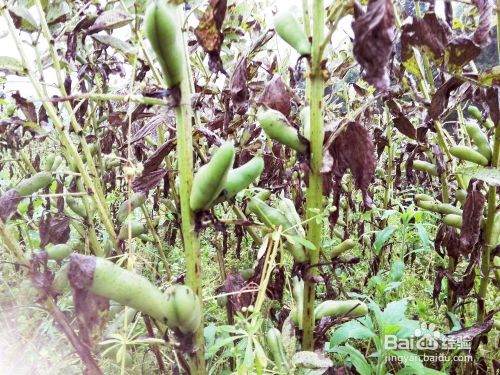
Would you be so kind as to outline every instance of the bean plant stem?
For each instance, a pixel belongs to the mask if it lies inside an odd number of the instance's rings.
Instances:
[[[323,197],[323,184],[321,172],[323,142],[324,138],[322,101],[324,90],[324,79],[321,67],[321,43],[324,37],[325,13],[323,0],[314,0],[312,12],[312,54],[310,64],[309,79],[307,83],[310,87],[310,95],[309,99],[311,132],[310,151],[310,167],[309,182],[306,197],[306,219],[315,216],[322,209]],[[317,273],[317,267],[310,267],[305,275],[304,295],[302,350],[313,350],[314,344],[314,334],[315,322],[314,318],[315,284],[312,280]],[[321,246],[322,220],[310,220],[308,224],[307,239],[315,246],[316,250],[309,250],[309,264],[318,264]]]
[[[484,233],[485,244],[482,250],[481,269],[481,274],[477,312],[477,320],[482,323],[485,319],[485,302],[489,282],[490,264],[491,251],[496,247],[498,239],[498,233],[494,230],[495,218],[497,211],[496,186],[490,186],[488,192],[488,199],[487,203],[488,207],[488,212],[485,230]],[[500,165],[500,124],[496,122],[493,138],[493,143],[492,168],[498,168]],[[500,13],[497,13],[497,35],[500,31]],[[497,49],[500,54],[500,40],[497,40]],[[497,0],[497,7],[500,6],[500,0]]]
[[[183,58],[186,71],[186,76],[181,82],[180,87],[181,95],[180,104],[175,108],[177,137],[177,146],[179,177],[179,188],[181,212],[181,226],[184,245],[186,264],[186,283],[202,301],[201,282],[201,263],[200,244],[198,235],[195,230],[195,218],[193,213],[190,208],[190,196],[192,188],[193,178],[193,166],[192,120],[191,97],[191,85],[189,81],[190,73],[189,59],[187,57],[185,50],[185,43],[182,43],[183,53],[179,58]],[[205,373],[203,322],[194,334],[194,351],[191,357],[191,375],[201,375]]]

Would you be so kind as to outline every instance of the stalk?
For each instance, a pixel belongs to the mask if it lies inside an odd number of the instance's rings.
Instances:
[[[485,302],[489,281],[490,263],[491,251],[496,247],[498,239],[493,234],[494,221],[496,212],[496,186],[490,186],[488,192],[488,214],[484,234],[485,244],[483,248],[481,264],[481,276],[477,309],[477,320],[482,323],[485,319]],[[492,168],[498,168],[500,164],[500,124],[496,122],[495,127],[493,145]],[[500,33],[500,13],[497,12],[497,33]],[[500,38],[497,41],[497,49],[500,54]],[[497,0],[497,7],[500,6],[500,0]]]
[[[312,14],[312,54],[311,58],[308,84],[310,88],[309,94],[311,134],[310,150],[311,148],[309,183],[306,196],[306,218],[309,219],[322,209],[323,198],[321,170],[323,142],[324,137],[322,101],[324,89],[324,81],[321,68],[321,44],[324,38],[325,14],[323,0],[314,0]],[[310,267],[306,274],[304,288],[304,300],[302,350],[313,350],[314,344],[314,334],[315,322],[314,317],[315,283],[310,281],[318,272],[316,267]],[[311,219],[308,224],[307,239],[317,248],[309,251],[309,260],[311,266],[318,263],[321,246],[322,220]]]
[[[96,205],[99,215],[116,251],[120,254],[121,250],[119,249],[116,236],[103,195],[98,194],[99,190],[95,185],[95,179],[93,180],[87,171],[81,157],[71,140],[68,132],[59,116],[56,108],[49,102],[44,102],[44,107],[58,134],[59,140],[70,156],[75,162],[85,184],[91,193]],[[31,68],[23,48],[22,43],[13,23],[12,19],[8,13],[4,11],[3,14],[7,24],[10,33],[13,38],[21,58],[22,63],[26,68],[29,78],[36,92],[41,98],[45,95],[39,80],[35,76]],[[82,143],[82,148],[87,155],[87,159],[91,158],[87,145]]]
[[[194,292],[199,298],[201,303],[203,300],[201,290],[201,265],[200,244],[199,239],[194,227],[194,215],[190,208],[190,196],[192,188],[193,178],[193,155],[192,132],[192,111],[190,98],[191,90],[191,86],[189,81],[190,73],[189,60],[186,53],[186,45],[184,35],[182,44],[183,54],[179,57],[185,60],[186,77],[181,81],[180,86],[181,95],[180,104],[175,108],[176,120],[178,166],[180,183],[179,188],[181,212],[181,227],[183,239],[186,262],[186,283]],[[191,375],[205,374],[204,346],[203,325],[202,323],[199,328],[194,334],[194,351],[191,355]]]

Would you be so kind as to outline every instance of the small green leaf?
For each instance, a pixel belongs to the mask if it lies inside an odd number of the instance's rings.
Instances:
[[[389,275],[389,276],[392,281],[401,281],[402,278],[404,274],[405,269],[405,265],[404,262],[398,259],[391,265],[391,269]]]
[[[20,6],[10,7],[9,12],[13,20],[14,24],[17,29],[28,31],[34,31],[38,29],[38,25],[36,21],[26,7]]]
[[[312,243],[304,238],[303,237],[285,234],[283,234],[289,242],[293,244],[296,242],[297,242],[309,250],[316,250],[316,248],[313,243]]]
[[[88,30],[95,33],[103,30],[114,29],[122,27],[126,25],[134,19],[127,14],[120,11],[113,9],[114,10],[109,10],[102,13],[98,16],[94,23]]]
[[[25,69],[21,62],[14,58],[9,56],[0,56],[0,71],[2,71],[6,73],[13,73],[19,75],[26,75]]]
[[[378,256],[382,248],[389,239],[397,229],[397,227],[392,226],[388,226],[382,230],[377,233],[374,245],[375,254]]]

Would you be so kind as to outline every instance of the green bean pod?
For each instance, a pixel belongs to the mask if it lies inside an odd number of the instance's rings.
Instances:
[[[436,212],[442,214],[451,214],[462,215],[462,211],[461,209],[450,204],[446,204],[435,201],[417,201],[416,205],[419,207],[429,211]]]
[[[469,136],[477,146],[477,151],[482,155],[490,162],[492,155],[492,151],[487,137],[481,129],[476,123],[468,123],[465,127],[467,132]]]
[[[295,17],[294,14],[287,10],[279,11],[274,17],[274,26],[277,33],[283,40],[293,48],[302,56],[309,56],[311,53],[311,44],[302,26]]]
[[[489,160],[477,151],[469,147],[465,146],[454,146],[449,149],[451,154],[459,159],[472,162],[479,165],[483,166],[487,166],[489,164]]]
[[[162,292],[148,280],[142,276],[124,269],[113,263],[102,258],[77,254],[72,254],[70,257],[68,276],[71,286],[79,288],[87,288],[93,293],[140,311],[165,324],[169,321],[168,312],[167,300]],[[91,285],[75,285],[79,280],[76,275],[81,272],[87,273],[91,272],[92,280],[89,281]]]
[[[170,327],[178,328],[182,333],[187,334],[194,333],[199,327],[201,323],[201,304],[199,299],[189,287],[182,285],[175,285],[166,290],[166,312],[168,320],[166,323]]]
[[[276,110],[262,107],[257,111],[257,120],[264,131],[270,138],[290,147],[295,150],[302,153],[307,150],[307,146],[300,139],[296,129],[291,126],[285,116],[280,112]]]
[[[194,177],[193,181],[193,185],[190,197],[190,207],[195,212],[208,209],[211,205],[218,197],[223,190],[226,183],[228,174],[232,167],[234,161],[235,151],[234,146],[229,142],[225,142],[214,154],[209,162],[200,168]]]
[[[292,277],[292,294],[296,304],[295,308],[295,314],[292,315],[292,318],[298,327],[302,330],[303,324],[303,316],[304,294],[304,281],[296,276]]]
[[[168,88],[171,88],[179,85],[186,75],[186,69],[184,65],[184,56],[183,49],[181,45],[182,37],[177,20],[176,7],[161,1],[152,1],[148,7],[145,14],[145,34],[153,49],[163,72],[165,82]]]
[[[282,339],[281,332],[277,329],[273,327],[268,331],[266,335],[267,343],[271,353],[272,357],[277,368],[281,371],[289,371],[288,363],[283,344]]]
[[[456,191],[455,196],[458,201],[463,205],[465,202],[467,195],[467,194],[466,190],[460,189]]]
[[[130,238],[134,238],[139,236],[147,232],[147,228],[146,225],[138,221],[132,220],[131,219],[130,226],[131,230],[130,231]],[[119,241],[120,240],[124,240],[128,239],[129,235],[129,227],[128,222],[125,222],[120,229],[118,236]]]
[[[48,258],[48,259],[57,260],[62,260],[68,256],[74,251],[74,247],[70,244],[58,244],[50,247],[45,250],[47,252]]]
[[[328,300],[321,303],[315,308],[314,314],[316,321],[324,317],[337,317],[341,316],[354,317],[360,317],[365,315],[368,313],[368,309],[367,305],[363,302],[358,300]]]
[[[85,218],[88,216],[87,213],[85,206],[82,200],[84,198],[82,197],[76,198],[72,196],[67,196],[66,198],[66,202],[68,206],[74,213],[83,218]]]
[[[355,247],[356,243],[353,239],[348,239],[331,248],[328,252],[328,257],[332,258],[336,257],[349,250]]]
[[[226,182],[224,186],[225,197],[229,199],[235,196],[237,193],[246,188],[260,176],[264,168],[264,159],[260,156],[255,156],[249,161],[243,165],[235,169],[230,170],[227,176]]]
[[[415,196],[415,200],[418,201],[432,201],[436,200],[431,196],[426,194],[416,194]]]
[[[129,201],[130,203],[130,212],[144,204],[147,198],[147,194],[144,192],[134,192],[129,200],[125,200],[120,206],[117,213],[117,219],[120,224],[125,221],[129,214]]]
[[[414,169],[418,171],[425,172],[431,175],[432,176],[438,176],[437,167],[433,164],[425,161],[419,160],[414,160],[413,163],[413,169]]]
[[[49,154],[43,161],[41,169],[46,172],[51,172],[53,164],[54,164],[56,156],[56,154]]]
[[[53,180],[51,172],[39,172],[33,176],[22,181],[15,187],[13,189],[21,196],[28,196],[50,185]]]

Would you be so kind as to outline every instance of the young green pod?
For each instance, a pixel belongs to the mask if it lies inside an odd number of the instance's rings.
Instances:
[[[462,227],[463,221],[462,215],[452,214],[448,214],[443,217],[443,223],[446,225],[459,229]]]
[[[55,273],[54,278],[52,284],[52,288],[56,291],[60,293],[63,293],[69,286],[68,272],[69,268],[69,263],[66,263]]]
[[[294,308],[295,312],[292,316],[292,318],[297,326],[302,330],[303,324],[303,316],[304,294],[304,281],[296,276],[292,277],[292,295],[295,301],[296,305]]]
[[[130,238],[134,238],[139,236],[147,232],[147,228],[146,225],[138,221],[132,220],[130,222]],[[129,238],[129,222],[125,222],[120,229],[118,237],[119,240],[125,240]]]
[[[483,166],[487,166],[489,163],[488,159],[480,153],[469,147],[465,146],[454,146],[449,149],[451,154],[459,159],[472,162],[479,165]]]
[[[93,293],[133,308],[144,313],[165,324],[167,324],[168,319],[167,314],[167,301],[163,293],[148,280],[144,277],[120,267],[113,263],[105,259],[91,256],[85,256],[78,254],[71,254],[70,259],[68,277],[73,287],[87,287]],[[75,275],[84,272],[90,272],[92,277],[89,285],[74,285],[80,281]]]
[[[224,186],[224,193],[226,198],[229,199],[233,197],[240,191],[246,188],[260,176],[264,168],[264,159],[260,156],[255,156],[249,161],[243,165],[235,169],[230,170],[227,176],[226,182]]]
[[[165,1],[152,1],[148,7],[145,14],[145,34],[151,45],[159,62],[163,72],[165,82],[168,88],[178,86],[185,76],[184,55],[182,45],[181,47],[182,37],[180,31],[180,27],[177,22],[176,8],[170,4],[166,4]]]
[[[270,138],[290,147],[295,150],[302,153],[307,150],[307,146],[300,139],[296,129],[291,126],[285,116],[280,112],[273,109],[262,107],[257,111],[257,120],[264,131]]]
[[[74,213],[83,218],[85,218],[88,216],[87,213],[85,206],[82,200],[82,198],[76,198],[72,196],[67,196],[66,198],[66,202],[68,206]]]
[[[288,363],[283,344],[282,339],[281,333],[278,329],[274,328],[269,329],[266,335],[267,343],[271,353],[272,357],[277,368],[281,371],[288,371]]]
[[[476,144],[478,152],[482,155],[490,162],[492,155],[492,151],[487,137],[484,133],[476,123],[468,123],[465,127],[467,132],[469,136],[473,141]]]
[[[38,191],[39,190],[44,188],[51,184],[52,180],[53,180],[51,172],[39,172],[33,176],[22,181],[15,187],[13,189],[21,196],[28,196]]]
[[[463,205],[465,202],[467,195],[467,194],[466,190],[460,189],[456,191],[455,196],[458,201]]]
[[[144,192],[134,192],[129,200],[125,200],[120,206],[117,213],[117,219],[120,224],[125,221],[129,214],[129,205],[130,207],[130,212],[144,204],[147,198],[147,194]]]
[[[68,256],[74,251],[74,247],[72,245],[68,244],[56,244],[58,245],[54,245],[44,251],[47,251],[48,259],[57,260],[62,260]]]
[[[467,108],[468,113],[476,120],[481,122],[483,117],[481,112],[479,108],[477,106],[471,105]]]
[[[333,247],[327,252],[329,257],[332,258],[336,257],[340,255],[346,251],[352,249],[356,244],[355,240],[350,239],[348,239]]]
[[[415,201],[434,201],[434,198],[432,196],[425,194],[416,194],[415,197]]]
[[[418,171],[425,172],[431,175],[432,176],[438,176],[437,167],[433,164],[425,161],[419,160],[414,160],[413,163],[413,169],[414,169]]]
[[[229,142],[225,142],[214,154],[209,162],[200,168],[194,177],[193,181],[193,185],[190,197],[190,208],[195,212],[208,209],[214,200],[218,198],[226,183],[228,174],[232,167],[234,161],[235,151],[234,146]]]
[[[51,171],[54,172],[59,168],[63,161],[63,158],[60,156],[58,155],[56,156],[51,168]]]
[[[417,201],[416,205],[419,207],[429,211],[436,212],[442,214],[451,214],[462,215],[462,211],[461,209],[450,204],[446,204],[435,201]]]
[[[172,328],[178,328],[182,333],[187,334],[195,332],[199,327],[201,323],[201,304],[199,299],[190,288],[184,285],[175,285],[166,290],[166,313],[168,318],[167,325]]]
[[[295,17],[293,13],[287,10],[279,11],[274,17],[274,26],[277,33],[283,40],[293,48],[302,56],[309,56],[311,53],[311,44],[302,26]]]
[[[43,164],[42,162],[42,167],[41,169],[46,172],[51,172],[56,156],[56,154],[49,154],[44,160]]]
[[[316,321],[324,317],[337,317],[341,316],[352,317],[360,317],[365,315],[368,313],[368,309],[367,305],[363,302],[358,300],[327,300],[318,305],[315,309],[314,313]]]

